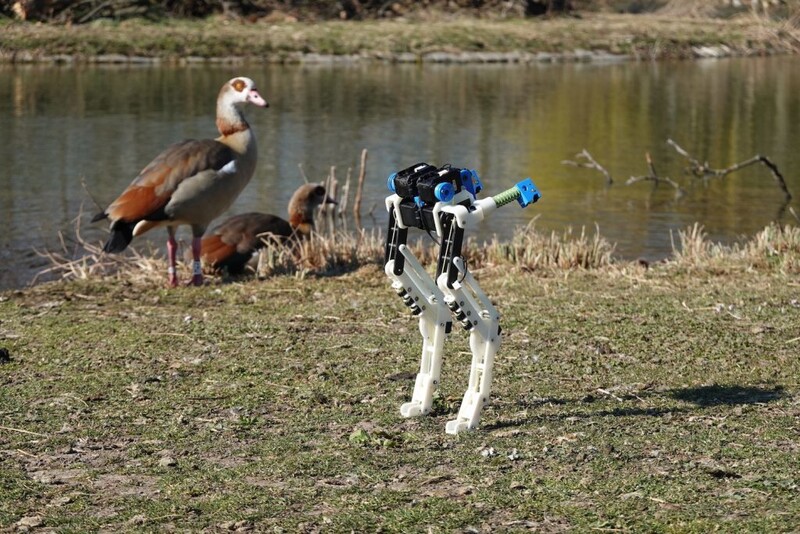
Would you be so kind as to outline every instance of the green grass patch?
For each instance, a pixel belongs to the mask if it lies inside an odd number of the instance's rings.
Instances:
[[[712,267],[692,269],[678,262],[653,267],[619,264],[593,269],[525,269],[486,266],[473,272],[501,311],[504,340],[496,361],[493,404],[485,410],[480,430],[455,436],[444,434],[444,423],[455,415],[466,383],[469,360],[466,335],[455,330],[448,339],[441,386],[431,416],[403,420],[398,407],[410,397],[421,345],[416,325],[379,268],[368,265],[335,276],[283,275],[262,280],[216,281],[202,288],[163,289],[160,280],[91,279],[47,284],[0,295],[0,344],[11,356],[0,370],[0,526],[33,524],[62,531],[90,531],[113,528],[128,531],[192,530],[423,531],[617,530],[638,532],[791,531],[799,522],[797,458],[800,295],[796,274],[774,267],[718,269],[722,255],[695,246]]]

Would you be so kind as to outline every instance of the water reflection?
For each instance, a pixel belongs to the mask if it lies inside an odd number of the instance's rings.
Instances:
[[[700,221],[714,238],[727,241],[760,229],[778,213],[783,199],[768,170],[758,165],[706,184],[682,175],[685,160],[665,143],[670,137],[715,167],[723,167],[761,153],[777,162],[795,196],[800,196],[800,157],[794,148],[800,129],[800,59],[787,57],[694,62],[509,66],[493,65],[427,65],[115,67],[0,66],[0,186],[5,231],[0,236],[0,288],[27,282],[38,259],[30,254],[30,247],[54,247],[58,230],[67,229],[83,203],[87,213],[96,210],[80,181],[102,205],[108,202],[165,146],[182,138],[215,136],[214,103],[220,84],[238,73],[252,77],[272,106],[267,110],[247,110],[260,144],[260,162],[255,178],[231,211],[260,210],[283,214],[290,194],[301,180],[298,163],[312,179],[321,179],[334,165],[341,180],[349,167],[356,169],[361,148],[370,149],[364,211],[373,211],[375,224],[384,226],[385,175],[420,160],[477,168],[489,194],[504,189],[523,177],[532,176],[545,196],[541,203],[525,211],[510,207],[500,211],[481,228],[481,238],[498,232],[503,238],[538,214],[537,227],[544,231],[599,224],[601,233],[617,243],[620,256],[657,258],[670,252],[670,232]],[[646,174],[645,152],[650,152],[660,173],[681,182],[688,194],[677,201],[672,188],[642,183],[624,186],[628,176]],[[616,184],[607,189],[600,173],[561,164],[585,148],[612,173]],[[93,228],[88,235],[101,239],[101,228]]]

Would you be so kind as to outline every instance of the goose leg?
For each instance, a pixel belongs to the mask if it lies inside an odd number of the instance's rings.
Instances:
[[[200,259],[201,247],[201,237],[193,237],[192,244],[193,268],[193,273],[191,281],[186,285],[203,286],[203,277]]]
[[[201,263],[200,259],[201,255],[202,241],[202,236],[206,228],[192,227],[193,235],[192,245],[193,267],[193,274],[189,285],[199,286],[203,286],[203,277]]]
[[[175,231],[173,227],[169,226],[167,227],[168,235],[167,245],[168,257],[168,275],[169,279],[168,282],[170,287],[176,287],[178,284],[178,280],[176,268],[177,244],[175,237]]]

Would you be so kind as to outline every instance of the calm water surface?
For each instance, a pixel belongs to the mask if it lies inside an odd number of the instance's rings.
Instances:
[[[670,232],[700,222],[714,239],[729,242],[755,232],[784,213],[783,196],[766,169],[758,165],[703,185],[682,174],[686,162],[665,143],[669,137],[715,167],[723,167],[761,153],[777,162],[797,200],[800,195],[800,58],[782,57],[689,62],[511,66],[485,65],[427,65],[115,67],[0,66],[0,177],[0,288],[23,286],[45,264],[31,249],[56,248],[58,231],[69,233],[83,205],[84,237],[101,240],[104,226],[86,227],[94,206],[86,190],[103,205],[111,201],[162,148],[183,138],[215,137],[214,102],[220,85],[235,74],[253,77],[272,107],[246,112],[259,140],[260,156],[257,173],[230,213],[254,210],[285,214],[288,197],[302,181],[298,163],[311,179],[322,179],[333,165],[342,181],[350,166],[356,175],[361,148],[370,150],[364,207],[366,226],[384,226],[387,219],[382,207],[387,174],[421,160],[478,169],[487,193],[493,194],[530,175],[545,196],[540,203],[525,210],[509,205],[484,223],[479,238],[507,237],[534,217],[539,231],[599,226],[601,234],[617,244],[618,256],[656,259],[670,254]],[[683,183],[689,194],[678,200],[668,186],[654,189],[650,183],[623,185],[628,176],[646,174],[645,152],[651,152],[659,173]],[[600,173],[561,164],[585,148],[614,175],[615,184],[607,189]],[[161,246],[165,232],[156,230],[151,238]]]

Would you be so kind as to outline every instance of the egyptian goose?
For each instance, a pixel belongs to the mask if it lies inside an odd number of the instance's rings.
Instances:
[[[279,243],[285,243],[293,236],[300,238],[309,236],[314,227],[314,213],[318,207],[324,203],[336,203],[327,195],[324,186],[313,184],[305,184],[296,190],[290,200],[288,208],[289,222],[275,215],[254,212],[246,213],[228,218],[213,230],[210,235],[202,239],[201,256],[205,264],[219,271],[225,269],[231,274],[243,273],[245,266],[255,252],[265,245],[263,238],[270,238]]]
[[[155,227],[165,226],[168,233],[169,285],[177,287],[175,230],[178,225],[186,224],[192,227],[193,285],[202,285],[203,281],[200,265],[201,238],[210,222],[228,209],[252,177],[257,161],[257,147],[255,137],[243,114],[243,107],[248,103],[267,108],[267,103],[260,95],[251,79],[244,77],[235,77],[222,86],[217,99],[216,122],[220,135],[217,139],[187,140],[171,145],[146,166],[122,194],[103,211],[93,218],[92,222],[108,218],[111,222],[111,234],[103,249],[106,253],[122,252],[134,238]]]

